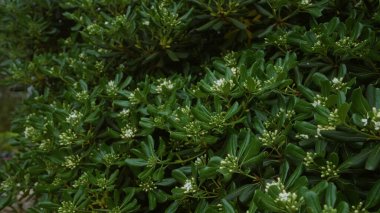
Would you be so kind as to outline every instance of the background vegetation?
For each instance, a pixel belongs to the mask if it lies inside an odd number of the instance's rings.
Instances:
[[[380,188],[379,173],[380,151],[379,26],[380,18],[379,1],[371,0],[351,1],[269,0],[110,0],[70,0],[66,1],[44,0],[2,0],[0,4],[0,70],[3,84],[16,84],[33,89],[30,96],[18,110],[12,124],[12,138],[8,141],[20,151],[11,161],[2,162],[0,169],[0,209],[10,205],[22,196],[33,196],[36,202],[29,212],[279,212],[376,212],[380,207]]]

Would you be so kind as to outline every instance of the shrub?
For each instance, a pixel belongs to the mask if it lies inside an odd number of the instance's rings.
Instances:
[[[18,147],[19,153],[1,167],[0,209],[14,203],[18,194],[35,196],[35,204],[28,212],[165,212],[365,212],[379,209],[380,114],[379,61],[379,3],[372,1],[316,1],[248,0],[136,1],[130,0],[108,1],[99,0],[77,1],[18,1],[6,0],[1,2],[2,41],[0,47],[3,53],[1,70],[6,83],[20,83],[33,86],[33,96],[26,100],[14,119],[12,132],[19,133],[9,142]]]

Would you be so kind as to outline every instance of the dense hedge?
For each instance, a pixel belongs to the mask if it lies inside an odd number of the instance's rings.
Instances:
[[[0,169],[0,209],[13,204],[21,195],[34,197],[35,203],[29,212],[288,212],[376,212],[380,207],[380,103],[379,38],[380,10],[379,1],[371,0],[356,1],[264,0],[70,0],[2,0],[0,4],[0,70],[3,83],[25,85],[33,94],[18,111],[11,130],[18,134],[9,142],[19,149],[12,160],[2,162]]]

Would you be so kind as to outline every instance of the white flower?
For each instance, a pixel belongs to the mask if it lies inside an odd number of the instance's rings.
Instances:
[[[76,211],[76,207],[73,202],[69,201],[64,201],[60,204],[62,205],[58,208],[58,213],[75,213]]]
[[[138,89],[137,87],[134,91],[129,94],[128,98],[131,104],[138,104],[140,101],[138,93],[140,93],[139,87]]]
[[[373,121],[375,128],[375,130],[380,130],[380,121]]]
[[[337,125],[340,121],[338,111],[338,109],[335,109],[334,111],[329,114],[328,121],[329,125],[332,126]]]
[[[231,80],[227,80],[223,78],[219,79],[213,82],[213,85],[211,86],[211,90],[215,92],[223,92],[223,89],[227,86],[233,87],[234,86],[234,82]]]
[[[341,83],[342,79],[343,78],[339,78],[339,79],[335,77],[332,79],[332,83],[335,84]]]
[[[306,6],[311,4],[311,1],[309,0],[301,0],[301,5]]]
[[[275,142],[279,143],[282,142],[277,140],[280,136],[281,134],[282,133],[277,130],[272,131],[264,130],[264,131],[259,139],[263,144],[265,146],[271,147],[277,145]]]
[[[309,135],[305,134],[298,134],[297,133],[296,138],[303,139],[309,139]]]
[[[149,26],[150,24],[151,23],[147,20],[145,20],[145,22],[144,20],[142,24],[146,26]]]
[[[84,90],[80,92],[77,92],[75,95],[75,96],[78,101],[84,101],[88,100],[89,96],[88,92]]]
[[[128,125],[127,126],[121,129],[121,138],[125,139],[129,139],[134,137],[136,132],[137,132],[137,129]]]
[[[304,159],[303,158],[305,166],[308,167],[312,164],[314,163],[314,157],[318,156],[317,155],[316,153],[308,152],[307,151],[306,156]]]
[[[190,180],[186,180],[186,181],[183,187],[181,188],[185,189],[185,192],[190,192],[188,191],[192,190],[193,186],[192,188],[192,184]]]
[[[12,178],[10,177],[8,178],[2,182],[1,182],[0,186],[0,190],[7,191],[11,190],[14,184],[14,182]]]
[[[279,197],[278,197],[280,201],[284,202],[288,202],[290,199],[290,197],[291,193],[287,192],[284,190],[279,194]]]
[[[314,98],[312,105],[314,107],[320,106],[324,104],[325,104],[325,103],[327,100],[327,98],[319,95],[318,93]]]
[[[239,74],[240,73],[240,69],[236,67],[231,67],[233,68],[230,68],[233,75],[235,75],[235,76]]]
[[[268,183],[266,183],[265,190],[265,192],[268,192],[270,187],[272,187],[272,186],[276,187],[281,190],[284,190],[285,186],[282,183],[280,178],[277,178],[277,181],[273,181]]]
[[[339,172],[339,170],[336,165],[335,165],[330,161],[326,161],[326,166],[322,166],[320,167],[321,171],[321,178],[326,178],[337,177]]]
[[[229,172],[233,172],[239,169],[238,161],[238,157],[234,156],[230,154],[227,154],[226,158],[221,161],[220,164],[220,168],[218,168],[222,170],[225,169]]]
[[[317,136],[322,136],[321,133],[321,131],[328,130],[335,130],[335,126],[325,125],[317,125]]]
[[[186,180],[184,185],[180,188],[184,190],[184,193],[192,193],[196,191],[195,180],[193,177],[192,179],[188,179]]]
[[[153,190],[156,189],[157,189],[157,187],[153,181],[152,180],[148,180],[144,182],[141,182],[139,185],[139,186],[144,192],[148,192]]]
[[[343,82],[343,78],[342,77],[338,78],[334,77],[331,81],[331,85],[333,89],[334,87],[334,89],[338,90],[344,87],[345,85],[346,87],[346,83]]]
[[[25,128],[24,133],[25,138],[32,139],[36,138],[37,135],[38,137],[38,132],[34,127],[30,126],[29,126]]]
[[[374,107],[373,106],[372,111],[374,118],[379,119],[380,119],[380,110],[376,109],[376,107]]]
[[[83,114],[82,113],[75,110],[73,111],[72,111],[66,119],[66,123],[67,122],[71,124],[75,125],[79,123],[83,116]]]
[[[364,126],[367,126],[368,122],[368,119],[367,118],[364,118],[360,120],[362,121]]]
[[[109,95],[113,95],[113,96],[117,94],[118,90],[117,85],[115,82],[115,81],[112,80],[108,82],[106,86],[106,93]]]
[[[174,88],[174,84],[170,81],[172,80],[162,79],[158,79],[159,86],[158,84],[156,88],[157,89],[155,89],[157,93],[162,93],[163,91],[163,89],[172,90]]]
[[[64,145],[69,145],[75,142],[75,140],[77,137],[75,133],[70,129],[67,130],[67,131],[60,134],[59,136],[60,142],[59,140],[60,145],[66,146]]]
[[[64,166],[70,169],[73,169],[78,166],[80,161],[80,157],[77,155],[73,155],[69,156],[66,156],[65,159]]]
[[[316,100],[311,104],[315,107],[321,105],[321,104],[320,100]]]
[[[118,113],[118,116],[122,118],[127,118],[129,116],[130,112],[130,110],[128,109],[123,109],[122,111]]]

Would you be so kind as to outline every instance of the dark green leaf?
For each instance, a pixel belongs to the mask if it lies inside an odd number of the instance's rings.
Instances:
[[[231,213],[235,213],[234,207],[225,199],[220,200],[222,201],[223,209],[225,210],[222,212]]]
[[[237,102],[235,102],[230,108],[227,112],[225,116],[226,121],[227,120],[229,119],[236,114],[239,110],[239,103]]]
[[[316,193],[311,191],[309,191],[305,193],[304,196],[306,204],[306,208],[308,211],[309,212],[314,213],[318,213],[322,212],[322,210],[320,204],[319,199]]]
[[[380,181],[377,181],[375,185],[373,186],[369,192],[365,203],[365,207],[368,209],[378,205],[379,203],[380,205]]]
[[[231,17],[227,17],[228,22],[229,21],[238,28],[242,30],[246,29],[246,25],[241,22],[240,21],[236,19]]]
[[[365,167],[368,171],[369,170],[375,171],[378,166],[380,162],[380,144],[377,144],[372,150],[369,155],[365,165]]]
[[[142,167],[147,165],[147,161],[142,159],[136,158],[132,158],[124,160],[125,163],[131,166],[133,166]]]
[[[325,198],[327,206],[332,207],[334,206],[337,198],[337,191],[336,187],[334,183],[329,183],[327,188]]]
[[[359,88],[358,88],[354,90],[352,94],[352,110],[353,112],[361,114],[361,115],[366,116],[369,111],[370,111],[370,107],[367,101],[362,94],[362,90]]]

